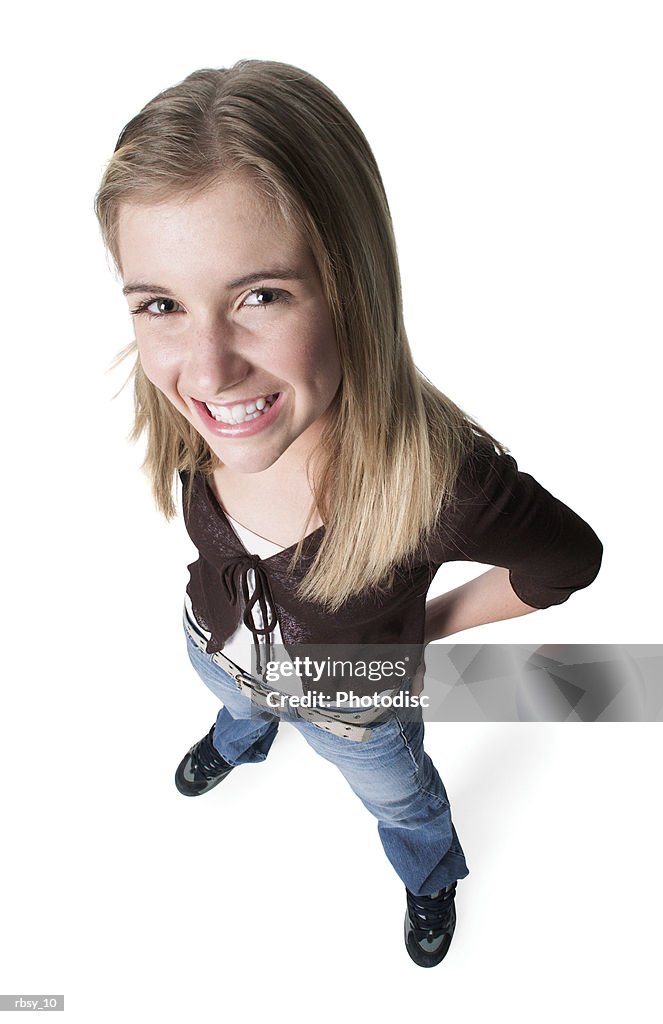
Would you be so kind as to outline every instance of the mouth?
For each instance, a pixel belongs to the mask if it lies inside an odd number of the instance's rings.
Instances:
[[[256,433],[269,426],[276,417],[283,401],[283,393],[278,392],[269,395],[259,396],[246,401],[221,405],[203,402],[196,399],[191,399],[202,422],[207,430],[214,434],[231,437],[241,437]]]
[[[246,401],[225,404],[203,403],[212,417],[218,422],[229,424],[241,423],[256,419],[263,415],[274,404],[280,393],[274,393],[266,396],[257,396]]]

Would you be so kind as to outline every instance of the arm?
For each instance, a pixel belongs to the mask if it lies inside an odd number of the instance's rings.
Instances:
[[[519,616],[538,610],[524,603],[516,596],[509,579],[509,570],[498,566],[472,580],[427,602],[425,623],[424,644],[446,637],[472,627]],[[426,669],[425,656],[418,668],[410,691],[413,696],[423,692]]]
[[[496,566],[475,579],[428,602],[426,608],[424,644],[475,626],[519,616],[566,601],[572,593],[587,586],[595,579],[601,565],[603,549],[599,539],[587,523],[528,474],[521,472],[513,456],[494,453],[493,447],[482,443],[461,472],[457,490],[459,500],[454,511],[443,520],[429,550],[430,561],[437,566],[449,561],[463,560]],[[425,671],[425,660],[420,667],[413,694],[420,692]]]
[[[429,601],[426,606],[424,644],[428,643],[479,625],[525,615],[537,610],[521,601],[516,595],[509,581],[509,570],[498,566],[472,580]]]
[[[588,586],[598,574],[602,558],[602,544],[589,525],[529,474],[521,471],[512,455],[496,453],[490,444],[481,442],[472,456],[466,460],[459,475],[454,507],[442,517],[430,548],[430,560],[436,567],[450,561],[471,561],[504,569],[504,573],[487,573],[439,600],[454,605],[456,618],[460,606],[471,610],[461,612],[462,628],[525,613],[525,609],[540,609],[563,603],[573,592]],[[502,593],[507,615],[499,615],[500,601],[496,588],[498,579],[502,581]],[[476,597],[478,586],[484,596]],[[513,591],[512,596],[506,587],[507,581]]]
[[[566,601],[576,591],[588,586],[595,578],[602,561],[603,547],[591,527],[570,508],[552,495],[528,473],[522,473],[511,455],[497,455],[491,445],[481,444],[474,457],[469,460],[459,478],[455,511],[443,521],[429,551],[431,563],[440,565],[447,561],[472,561],[496,566],[475,579],[426,603],[424,645],[474,627],[497,622]],[[421,661],[413,686],[413,695],[422,691],[426,660]]]

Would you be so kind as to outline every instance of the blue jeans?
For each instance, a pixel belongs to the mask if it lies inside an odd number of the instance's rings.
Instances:
[[[415,895],[429,894],[470,873],[452,820],[449,800],[437,770],[423,748],[424,727],[421,714],[403,719],[393,707],[387,721],[374,727],[368,740],[358,742],[340,737],[298,717],[295,709],[287,705],[273,714],[258,707],[238,689],[232,677],[196,646],[185,632],[189,657],[198,675],[224,705],[218,714],[213,739],[214,745],[224,759],[233,766],[264,761],[276,736],[280,720],[293,724],[318,754],[338,767],[354,792],[378,821],[378,832],[387,857],[405,886]]]

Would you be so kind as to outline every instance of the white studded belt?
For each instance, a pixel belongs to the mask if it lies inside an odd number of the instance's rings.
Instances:
[[[295,706],[290,703],[289,695],[282,694],[288,704],[289,710],[298,717],[309,722],[315,726],[345,739],[360,742],[368,740],[374,727],[385,722],[390,716],[389,710],[376,707],[359,710],[354,708],[340,712],[326,711],[304,706]],[[268,701],[268,696],[283,692],[265,686],[262,682],[240,668],[220,651],[213,654],[207,654],[206,640],[197,623],[191,618],[185,603],[183,621],[185,629],[196,646],[219,667],[232,677],[238,689],[255,704],[278,718],[278,708]]]

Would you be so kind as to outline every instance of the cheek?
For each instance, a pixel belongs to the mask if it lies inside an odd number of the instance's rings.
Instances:
[[[138,340],[137,345],[141,366],[146,376],[156,387],[165,392],[173,389],[177,376],[176,360],[164,347],[160,347]]]
[[[288,353],[282,364],[284,368],[287,362],[290,369],[290,375],[301,382],[303,380],[317,391],[327,392],[331,389],[335,391],[341,376],[341,371],[335,337],[330,325],[323,321],[319,322],[314,321],[303,330],[282,339],[282,352]]]
[[[324,392],[334,394],[342,377],[342,373],[334,333],[327,331],[319,337],[315,365],[311,367],[311,375],[318,383],[319,389]]]

